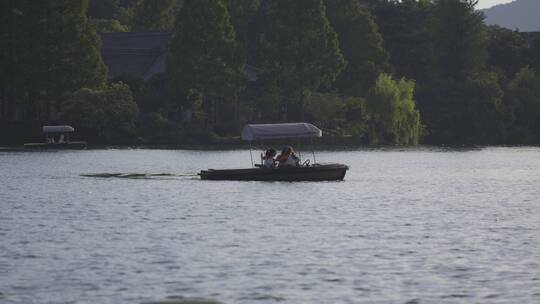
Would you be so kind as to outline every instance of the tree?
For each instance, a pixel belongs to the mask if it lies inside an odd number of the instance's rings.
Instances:
[[[376,1],[373,5],[373,13],[375,17],[384,41],[384,46],[390,56],[390,62],[395,72],[398,76],[416,80],[421,83],[429,79],[428,70],[431,58],[432,41],[428,29],[428,21],[433,3],[429,0],[404,0],[402,1]]]
[[[120,7],[118,0],[89,0],[87,15],[89,18],[102,19],[115,19],[119,11]]]
[[[433,42],[431,76],[442,78],[464,79],[469,75],[482,70],[485,66],[487,58],[487,35],[482,15],[474,9],[476,1],[468,0],[461,1],[455,0],[437,0],[432,11],[432,16],[430,24],[430,31]]]
[[[383,47],[382,38],[374,21],[370,13],[360,4],[359,0],[326,0],[327,15],[331,25],[338,34],[340,48],[348,65],[339,75],[334,85],[343,95],[358,96],[365,96],[368,90],[374,83],[380,73],[388,70],[388,55]]]
[[[429,128],[428,135],[425,140],[429,143],[436,144],[496,144],[501,142],[504,134],[504,118],[501,104],[503,95],[496,73],[480,72],[461,80],[451,79],[437,79],[430,83],[430,87],[424,89],[417,98],[422,101],[420,109],[423,116],[423,121]]]
[[[108,87],[101,90],[95,90],[87,88],[80,89],[73,93],[67,100],[61,115],[62,119],[67,122],[82,128],[91,129],[95,130],[101,139],[107,141],[133,136],[135,129],[135,123],[137,119],[139,111],[136,103],[134,102],[132,94],[128,86],[120,82],[113,84]]]
[[[260,7],[260,0],[228,0],[228,10],[231,22],[234,28],[239,49],[245,61],[248,62],[252,54],[255,47],[255,42],[254,19]]]
[[[248,100],[248,115],[250,121],[273,122],[283,120],[283,106],[281,98],[281,93],[279,87],[279,80],[272,74],[266,71],[258,75],[257,80],[254,84],[250,85],[243,94],[245,99]]]
[[[134,8],[132,27],[133,31],[145,31],[166,30],[171,30],[174,26],[175,18],[179,7],[178,0],[140,0]]]
[[[318,126],[325,129],[338,129],[344,126],[344,121],[345,103],[344,98],[336,94],[326,93],[312,93],[306,100],[306,117],[308,121],[316,121]]]
[[[464,84],[465,85],[463,94],[464,106],[460,111],[458,123],[455,125],[454,132],[459,135],[457,142],[469,144],[501,144],[504,134],[504,120],[502,103],[502,99],[504,94],[499,84],[498,74],[490,72],[482,72],[468,77]]]
[[[344,118],[346,122],[346,133],[352,136],[353,139],[359,143],[365,144],[369,144],[369,131],[370,115],[367,109],[367,102],[365,98],[361,97],[347,96],[343,98],[344,100]]]
[[[487,48],[487,35],[482,15],[473,9],[476,1],[438,0],[433,7],[430,19],[430,34],[434,38],[429,71],[430,79],[421,85],[418,94],[419,107],[424,121],[429,129],[429,136],[425,139],[431,143],[458,144],[498,143],[501,139],[503,119],[501,113],[501,105],[502,91],[499,85],[497,75],[486,72]]]
[[[529,67],[524,67],[511,79],[505,91],[504,105],[507,116],[508,134],[507,142],[515,144],[538,144],[540,141],[540,77],[534,70]]]
[[[20,9],[20,4],[14,0],[0,2],[0,95],[0,120],[9,120],[14,112],[15,100],[18,99],[24,78],[21,62],[23,50],[22,45],[24,36],[20,36],[23,17],[23,14]]]
[[[112,19],[90,19],[89,21],[91,25],[95,28],[98,33],[104,33],[123,32],[127,32],[128,28],[120,23],[118,20]]]
[[[540,73],[540,35],[537,35],[533,40],[531,47],[530,54],[532,67],[535,69],[536,73]]]
[[[393,80],[391,76],[387,74],[381,74],[378,78],[374,86],[371,88],[367,97],[367,110],[369,113],[369,142],[372,144],[397,144],[402,145],[417,144],[421,136],[422,126],[420,120],[420,114],[416,107],[413,97],[414,93],[414,82],[403,79],[403,78],[398,81]]]
[[[499,74],[507,79],[512,78],[520,69],[526,65],[530,58],[528,58],[529,48],[527,43],[523,36],[518,32],[507,29],[495,25],[488,27],[489,42],[488,43],[488,52],[489,56],[488,61],[489,66],[499,71]]]
[[[140,0],[89,0],[89,4],[87,12],[87,16],[92,22],[98,26],[98,32],[108,32],[129,31],[133,18],[134,7]]]
[[[53,98],[58,98],[67,92],[71,92],[83,87],[96,88],[102,87],[105,83],[107,70],[101,58],[101,41],[95,30],[88,21],[85,13],[87,5],[86,1],[55,0],[54,3],[58,5],[55,9],[55,13],[59,16],[50,16],[53,18],[58,18],[62,21],[53,30],[51,34],[51,40],[47,41],[48,47],[53,48],[54,52],[52,55],[53,59],[50,76],[54,79],[55,94]]]
[[[175,28],[176,35],[171,43],[167,66],[167,74],[171,82],[171,86],[177,100],[186,101],[183,106],[192,107],[190,100],[197,100],[184,97],[188,95],[194,96],[199,94],[205,97],[211,96],[218,97],[234,97],[245,85],[246,79],[244,69],[244,63],[238,53],[234,30],[230,22],[227,8],[223,0],[186,0],[177,17]]]
[[[7,37],[5,49],[9,63],[9,70],[14,78],[10,99],[20,100],[19,104],[28,112],[32,113],[31,118],[45,120],[52,119],[60,106],[65,94],[82,87],[99,87],[105,84],[106,76],[106,68],[101,59],[100,50],[100,38],[88,21],[85,13],[88,1],[53,0],[39,1],[20,0],[8,2],[10,6],[6,12],[10,12],[7,27],[2,27],[2,31],[10,31],[1,36]]]
[[[264,12],[263,20],[264,24],[259,42],[259,46],[261,50],[260,61],[267,73],[279,81],[278,86],[283,99],[290,102],[286,103],[288,119],[304,119],[304,102],[309,93],[317,89],[322,85],[328,85],[332,83],[345,66],[345,61],[339,48],[337,35],[331,27],[325,14],[325,8],[322,0],[299,0],[295,1],[283,0],[270,1]]]

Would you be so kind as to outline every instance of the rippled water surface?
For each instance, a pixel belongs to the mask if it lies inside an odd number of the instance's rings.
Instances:
[[[490,148],[470,150],[419,149],[320,152],[317,160],[342,162],[352,166],[343,182],[304,183],[201,181],[190,174],[204,168],[249,167],[249,153],[245,151],[100,150],[32,153],[0,152],[0,303],[138,303],[176,296],[209,298],[229,303],[540,303],[540,148]],[[84,177],[80,175],[100,172],[185,174],[189,176],[160,176],[134,179]]]

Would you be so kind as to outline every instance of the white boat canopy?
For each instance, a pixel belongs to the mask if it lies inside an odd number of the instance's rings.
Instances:
[[[43,133],[70,133],[75,131],[76,130],[72,127],[68,125],[59,125],[55,126],[43,126]]]
[[[244,127],[241,134],[242,140],[251,141],[261,139],[295,138],[308,137],[322,137],[322,131],[315,126],[309,123],[280,123],[278,124],[249,124]]]

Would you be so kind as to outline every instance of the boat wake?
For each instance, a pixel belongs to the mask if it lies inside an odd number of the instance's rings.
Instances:
[[[111,178],[134,179],[173,179],[189,177],[195,177],[199,176],[195,173],[182,173],[178,174],[168,173],[121,173],[115,172],[117,173],[95,173],[79,174],[83,177],[98,178]]]

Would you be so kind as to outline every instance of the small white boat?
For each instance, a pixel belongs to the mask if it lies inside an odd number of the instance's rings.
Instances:
[[[56,125],[54,126],[43,126],[42,131],[45,136],[44,142],[38,143],[28,143],[24,144],[24,148],[29,149],[86,149],[88,143],[84,141],[71,141],[71,134],[76,131],[72,126],[66,125]]]

